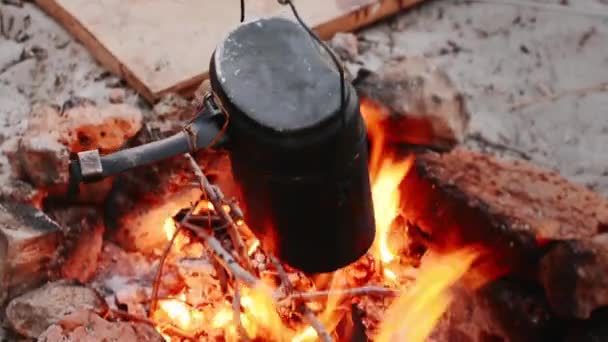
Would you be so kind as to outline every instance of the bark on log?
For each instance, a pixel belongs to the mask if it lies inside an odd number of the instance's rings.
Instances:
[[[18,295],[44,281],[48,276],[49,266],[57,255],[57,251],[63,240],[63,234],[59,226],[41,211],[27,205],[5,202],[0,204],[0,302],[4,302],[6,298]]]
[[[575,241],[580,250],[573,254],[586,256],[583,260],[593,259],[593,263],[585,263],[585,272],[572,272],[569,283],[554,280],[565,275],[571,267],[561,267],[567,262],[579,263],[581,259],[571,258],[555,249],[546,257],[545,278],[553,281],[544,281],[545,291],[549,294],[567,293],[575,303],[566,307],[557,300],[550,301],[553,309],[565,315],[585,318],[594,308],[608,304],[607,288],[608,272],[600,272],[608,266],[606,252],[590,242],[606,231],[608,220],[608,200],[588,189],[570,182],[551,171],[541,169],[521,161],[500,161],[489,156],[458,148],[448,154],[427,153],[418,156],[414,166],[401,184],[402,210],[407,220],[429,237],[430,244],[439,249],[454,249],[466,244],[482,244],[492,253],[476,270],[510,271],[536,280],[540,260],[554,244]],[[578,290],[583,285],[587,288],[593,287],[593,295]],[[594,273],[592,278],[584,276],[590,272]]]

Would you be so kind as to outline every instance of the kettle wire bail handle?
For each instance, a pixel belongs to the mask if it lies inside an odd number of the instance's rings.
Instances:
[[[345,74],[344,69],[337,56],[332,49],[327,46],[310,28],[303,20],[300,16],[292,0],[277,0],[279,4],[284,5],[288,5],[291,9],[294,16],[300,25],[304,28],[314,41],[318,44],[329,54],[337,69],[339,74],[340,80],[340,111],[342,115],[342,123],[344,128],[346,125],[346,85]]]

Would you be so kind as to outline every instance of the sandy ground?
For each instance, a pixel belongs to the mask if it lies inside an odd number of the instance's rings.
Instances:
[[[434,0],[418,8],[366,29],[358,34],[362,50],[359,61],[370,69],[375,69],[388,59],[400,56],[425,56],[432,59],[448,73],[466,96],[472,119],[467,145],[485,149],[493,153],[532,160],[536,164],[555,169],[568,178],[608,195],[608,91],[604,88],[575,93],[573,91],[608,83],[608,0],[548,1],[528,1],[526,6],[495,4],[501,0],[487,0],[480,3],[446,0]],[[87,97],[99,102],[106,102],[111,91],[116,88],[126,88],[122,81],[112,76],[94,61],[87,51],[34,5],[25,2],[21,8],[0,1],[5,30],[0,38],[0,143],[9,143],[24,129],[31,107],[38,102],[62,103],[71,96]],[[6,183],[9,172],[5,155],[0,155],[0,184]],[[149,107],[132,91],[127,89],[126,102],[136,104],[146,111]],[[567,3],[560,10],[534,9],[534,3],[550,4]],[[559,95],[556,99],[542,100],[547,96]],[[11,20],[13,29],[7,30]]]

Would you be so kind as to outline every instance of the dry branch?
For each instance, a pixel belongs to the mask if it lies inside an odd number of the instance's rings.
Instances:
[[[250,341],[249,337],[243,325],[242,326],[240,307],[241,309],[241,298],[239,289],[238,284],[235,284],[234,291],[234,295],[232,303],[234,324],[236,325],[237,329],[242,340],[246,341]]]
[[[313,328],[317,332],[317,336],[324,342],[333,342],[332,338],[323,325],[314,314],[306,305],[302,303],[298,307],[299,311],[303,313],[305,319]]]
[[[258,284],[259,280],[252,274],[241,266],[231,253],[224,249],[220,241],[211,235],[204,229],[188,222],[185,219],[184,221],[177,223],[195,233],[200,238],[204,240],[207,244],[218,256],[224,268],[239,280],[249,287],[254,287]]]
[[[292,300],[301,301],[310,301],[334,296],[343,297],[366,296],[396,296],[400,294],[399,290],[375,286],[366,286],[364,287],[334,290],[294,293],[281,301],[288,301]]]
[[[293,291],[293,284],[291,284],[290,279],[289,281],[288,275],[284,268],[280,262],[275,256],[271,255],[270,258],[271,261],[277,270],[278,275],[281,280],[282,284],[285,289],[287,294],[291,294]]]
[[[320,339],[324,342],[330,342],[334,341],[323,325],[309,308],[305,304],[301,303],[301,304],[297,306],[298,310],[302,313],[305,319],[313,328],[316,332]],[[273,256],[269,256],[276,269],[282,282],[282,284],[288,294],[293,293],[293,285],[290,281],[286,272],[280,261]]]
[[[158,293],[161,281],[163,267],[166,260],[170,252],[175,240],[181,231],[181,227],[177,227],[171,239],[167,244],[159,261],[159,264],[154,278],[151,304],[151,308],[149,313],[149,317],[152,318],[157,309],[158,301]]]
[[[226,203],[220,190],[211,184],[191,154],[184,154],[197,178],[201,189],[213,205],[215,211],[219,214],[219,218],[224,221],[229,233],[238,257],[236,258],[222,246],[221,242],[205,229],[192,222],[192,210],[177,224],[181,227],[187,229],[205,241],[207,245],[215,254],[218,260],[227,271],[234,276],[237,281],[234,285],[234,296],[232,304],[233,310],[233,319],[241,337],[245,341],[250,340],[242,324],[240,314],[240,302],[239,281],[252,288],[258,285],[261,281],[247,269],[251,270],[250,261],[243,240],[240,235],[238,226],[224,208],[224,204],[229,204],[234,211],[241,212],[239,208],[230,203]],[[320,339],[324,342],[333,342],[332,338],[323,325],[309,308],[301,302],[297,307],[311,327],[313,327]],[[278,272],[284,287],[289,295],[293,290],[293,285],[289,280],[286,272],[282,265],[274,256],[270,257]],[[242,260],[248,267],[243,269],[238,259]]]
[[[215,187],[211,185],[194,158],[191,154],[187,153],[185,156],[188,160],[193,171],[197,177],[202,191],[207,195],[215,210],[228,225],[228,231],[240,260],[241,258],[246,264],[248,269],[251,269],[245,245],[238,231],[238,227],[231,216],[226,211],[223,206],[223,195],[217,191]]]

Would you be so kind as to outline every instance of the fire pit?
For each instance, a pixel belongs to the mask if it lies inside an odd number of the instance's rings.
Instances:
[[[94,326],[91,334],[114,329],[136,329],[140,340],[150,326],[167,341],[223,340],[338,341],[372,340],[379,341],[471,338],[475,340],[539,340],[558,335],[575,338],[595,331],[604,303],[599,296],[590,301],[580,290],[571,294],[563,280],[586,283],[594,293],[602,293],[600,272],[605,266],[601,258],[602,234],[590,230],[587,238],[577,233],[556,233],[516,206],[526,204],[547,221],[565,228],[572,224],[601,229],[605,216],[606,200],[588,190],[572,185],[552,173],[523,164],[493,160],[487,156],[459,149],[441,155],[400,146],[386,138],[381,105],[367,97],[360,108],[367,123],[370,141],[370,167],[377,233],[372,248],[356,262],[334,273],[308,276],[283,264],[266,252],[249,228],[237,202],[230,200],[209,179],[219,180],[218,174],[231,175],[225,152],[202,151],[196,158],[185,156],[146,170],[130,171],[115,180],[116,186],[105,202],[107,227],[104,235],[99,213],[45,199],[43,209],[62,225],[79,226],[84,237],[49,235],[29,243],[34,246],[63,245],[65,262],[48,253],[37,257],[57,260],[60,272],[52,276],[80,280],[80,284],[56,282],[11,300],[6,316],[19,333],[48,341],[79,336],[79,326]],[[562,194],[587,200],[589,213],[562,217],[553,209],[559,205],[576,208],[568,198],[559,199]],[[568,278],[558,265],[565,258],[576,263],[597,278]],[[70,298],[55,317],[46,309],[41,312],[35,309],[66,297]],[[16,209],[6,208],[21,223],[39,214],[14,214]],[[102,249],[97,261],[86,257],[97,245]],[[510,193],[510,203],[495,197],[498,190]],[[85,262],[94,265],[89,277],[83,274]],[[230,176],[219,182],[230,190]],[[107,321],[136,326],[113,326]],[[215,209],[220,206],[230,221]],[[37,271],[30,267],[26,271],[34,275]],[[71,241],[73,248],[59,240]],[[12,288],[13,295],[22,291]]]
[[[41,341],[88,340],[157,341],[516,341],[581,341],[605,338],[608,275],[608,201],[593,191],[573,184],[554,173],[520,161],[506,161],[457,147],[468,119],[461,96],[449,91],[450,82],[443,74],[429,81],[414,72],[428,69],[422,60],[397,60],[382,72],[359,75],[354,83],[361,104],[352,110],[353,122],[365,122],[369,142],[369,174],[375,229],[373,244],[363,252],[350,250],[353,263],[331,260],[331,266],[349,264],[336,271],[317,274],[305,273],[278,260],[274,255],[298,255],[297,265],[304,265],[308,256],[316,267],[323,262],[320,252],[329,246],[307,242],[307,248],[279,252],[260,238],[260,223],[265,216],[252,211],[269,209],[266,199],[255,205],[256,195],[262,196],[263,185],[249,183],[248,206],[235,199],[240,187],[226,150],[201,150],[124,173],[100,183],[80,185],[78,199],[67,197],[67,175],[56,172],[21,172],[22,178],[38,187],[26,204],[0,204],[2,299],[7,301],[6,320],[17,335]],[[62,134],[50,134],[54,145],[39,130],[21,140],[21,156],[15,167],[20,170],[65,163],[69,154],[100,148],[102,156],[124,147],[142,145],[168,135],[142,123],[142,117],[116,105],[111,112],[126,111],[132,120],[118,120],[87,101],[72,101],[61,108],[45,108],[31,126],[43,131],[53,118],[62,118]],[[289,221],[319,219],[322,206],[312,213],[289,204]],[[74,125],[78,111],[87,112],[86,125]],[[403,91],[421,102],[404,104]],[[241,174],[256,165],[240,163]],[[364,212],[357,220],[353,211],[352,224],[367,219]],[[427,95],[425,84],[441,90]],[[288,248],[301,247],[297,239],[291,240]],[[320,240],[324,231],[312,227]],[[348,156],[358,148],[344,148]],[[249,225],[254,216],[258,231]],[[292,190],[288,200],[299,199]]]

